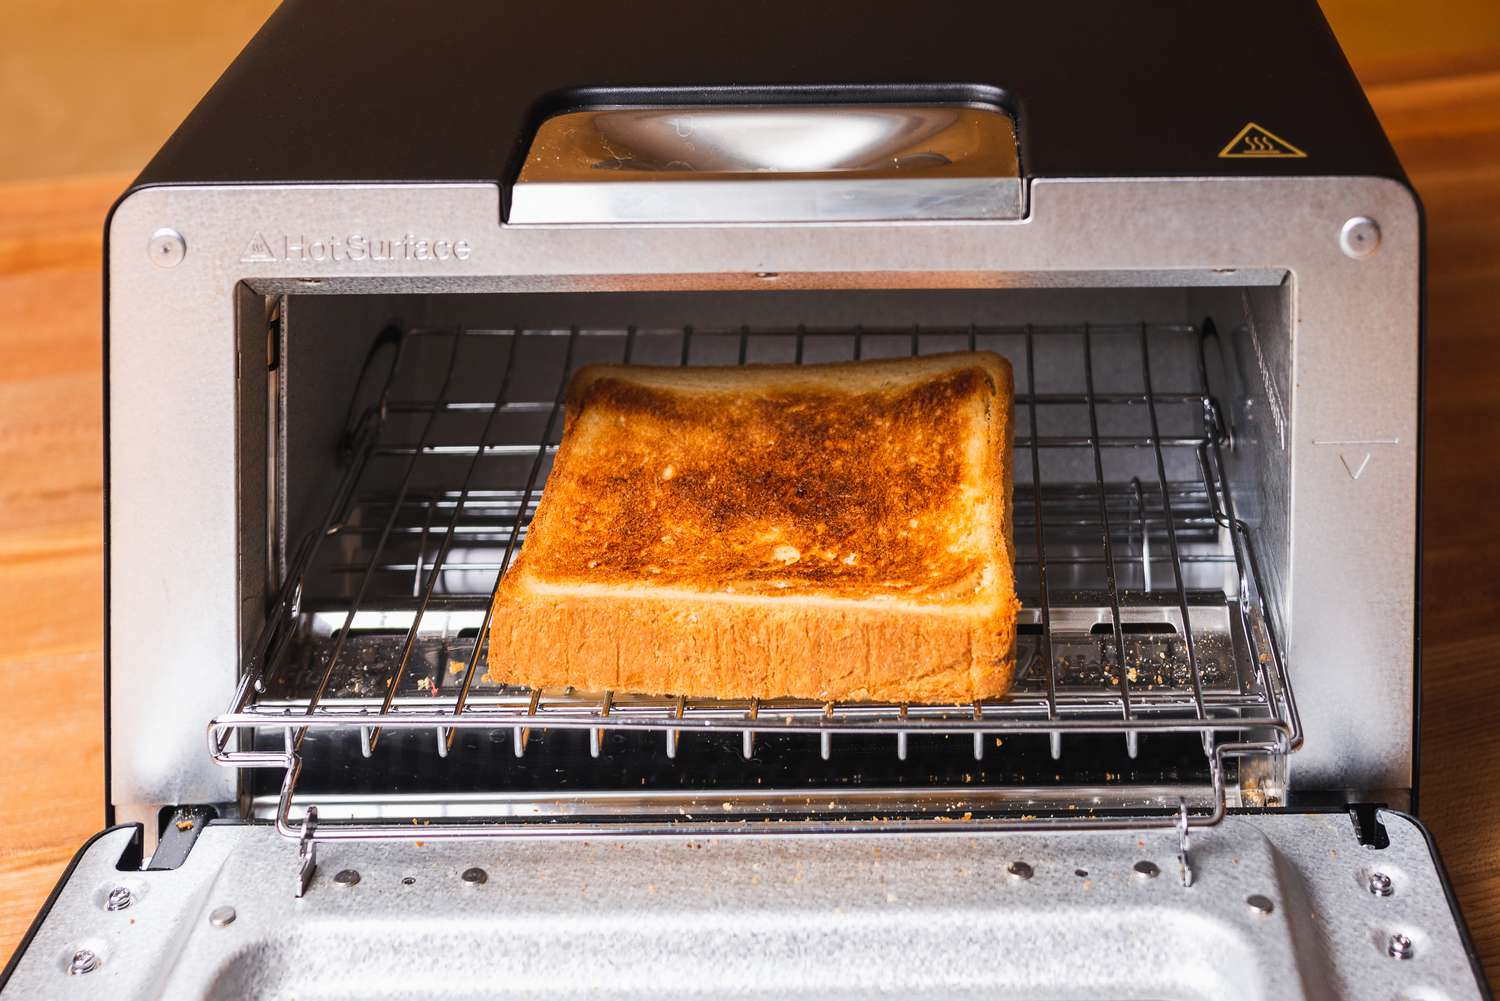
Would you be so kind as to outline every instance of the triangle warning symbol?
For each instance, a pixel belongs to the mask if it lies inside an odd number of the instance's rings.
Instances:
[[[249,243],[244,253],[240,259],[241,263],[273,263],[278,261],[268,242],[262,234],[257,232]]]
[[[1305,158],[1307,153],[1254,122],[1249,122],[1239,132],[1218,154],[1218,158]]]

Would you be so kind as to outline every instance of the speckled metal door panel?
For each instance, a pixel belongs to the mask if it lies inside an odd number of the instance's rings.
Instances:
[[[1193,838],[1193,886],[1180,880],[1174,836],[1160,834],[966,834],[738,838],[536,839],[500,843],[328,844],[305,897],[294,897],[295,848],[265,826],[211,825],[178,871],[123,873],[114,868],[131,832],[108,833],[85,853],[5,989],[6,997],[359,999],[588,997],[592,998],[979,997],[1162,999],[1482,998],[1424,832],[1402,814],[1382,814],[1391,844],[1380,851],[1360,846],[1347,814],[1237,816]],[[69,964],[81,949],[95,954],[95,970],[70,975]],[[129,888],[130,906],[108,910],[110,889]]]

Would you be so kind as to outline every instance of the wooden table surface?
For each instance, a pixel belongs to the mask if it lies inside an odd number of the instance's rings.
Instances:
[[[101,658],[102,639],[100,309],[100,237],[105,213],[125,177],[0,186],[0,505],[0,762],[0,956],[11,951],[77,846],[103,824]],[[1500,469],[1494,442],[1500,426],[1500,51],[1446,64],[1387,64],[1363,75],[1373,101],[1425,201],[1429,227],[1429,304],[1424,542],[1424,644],[1420,814],[1435,833],[1490,978],[1500,982],[1500,599]]]

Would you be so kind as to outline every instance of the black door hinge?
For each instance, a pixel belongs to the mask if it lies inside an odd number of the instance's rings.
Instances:
[[[147,866],[146,870],[173,870],[182,865],[205,826],[219,815],[213,806],[200,805],[176,806],[167,817],[161,832],[157,848]]]
[[[1349,810],[1357,838],[1362,846],[1375,849],[1384,849],[1389,845],[1390,839],[1385,827],[1378,818],[1378,812],[1386,807],[1384,803],[1355,803],[1349,805]]]

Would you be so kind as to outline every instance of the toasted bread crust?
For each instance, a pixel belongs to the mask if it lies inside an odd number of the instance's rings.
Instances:
[[[1016,609],[1010,551],[1011,369],[995,354],[975,353],[836,365],[684,369],[592,367],[579,372],[568,389],[564,437],[523,550],[499,586],[491,634],[489,677],[497,682],[703,696],[962,701],[1001,694],[1011,682]]]

